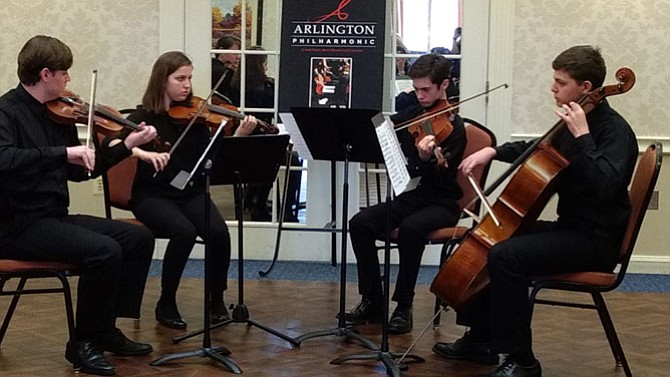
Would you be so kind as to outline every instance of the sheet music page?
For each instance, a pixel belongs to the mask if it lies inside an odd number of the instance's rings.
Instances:
[[[291,137],[291,141],[294,146],[294,148],[302,159],[313,160],[312,156],[307,145],[306,144],[298,126],[295,119],[291,113],[279,113],[279,115],[282,120],[285,127]]]
[[[410,191],[417,187],[419,179],[411,179],[407,170],[405,161],[405,157],[402,151],[390,118],[379,113],[372,119],[379,143],[392,186],[395,194],[398,195],[404,192]]]
[[[396,79],[395,82],[395,94],[396,96],[401,93],[404,92],[410,92],[414,90],[413,83],[412,79],[407,78],[409,79]]]

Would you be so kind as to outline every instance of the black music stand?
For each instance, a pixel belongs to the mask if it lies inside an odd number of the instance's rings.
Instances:
[[[222,364],[231,372],[235,374],[241,374],[242,370],[234,361],[227,357],[232,352],[224,346],[212,347],[211,342],[211,335],[210,290],[209,286],[210,272],[210,265],[211,241],[209,236],[210,228],[210,218],[211,212],[210,208],[211,196],[210,188],[212,167],[213,163],[209,153],[217,139],[220,142],[224,138],[217,138],[226,124],[222,124],[210,141],[190,173],[182,171],[172,180],[171,185],[181,190],[188,184],[197,173],[204,175],[205,183],[204,208],[205,226],[205,256],[204,279],[204,330],[200,333],[204,333],[202,347],[196,350],[163,355],[149,364],[152,366],[159,366],[166,362],[177,359],[195,356],[204,357],[208,357]]]
[[[271,182],[275,179],[280,162],[285,154],[289,139],[289,135],[277,135],[219,138],[219,134],[224,127],[220,127],[191,173],[182,171],[170,184],[182,189],[200,169],[205,176],[205,213],[206,231],[209,232],[210,206],[210,184],[233,184]],[[270,328],[262,325],[250,319],[248,311],[243,302],[243,274],[242,219],[243,203],[239,202],[238,208],[239,260],[239,305],[234,307],[232,319],[211,326],[209,279],[210,269],[210,237],[205,236],[204,323],[204,328],[190,334],[172,339],[175,344],[183,340],[199,334],[204,334],[202,347],[193,351],[165,355],[153,361],[150,365],[157,366],[171,360],[194,356],[209,357],[221,363],[232,373],[241,374],[242,370],[230,359],[225,356],[231,353],[226,347],[211,347],[211,329],[233,322],[243,322],[260,328],[293,343],[293,339]],[[209,158],[209,152],[215,143],[213,158]],[[212,170],[213,164],[217,164],[217,170]],[[235,197],[240,200],[241,193]]]
[[[281,333],[250,318],[248,308],[244,305],[243,232],[244,184],[271,183],[276,179],[279,168],[285,157],[290,137],[286,134],[282,135],[260,135],[241,137],[223,138],[218,147],[219,151],[215,155],[215,164],[219,167],[211,173],[212,184],[217,185],[231,184],[235,186],[235,192],[236,212],[238,224],[238,305],[232,305],[232,314],[230,319],[209,326],[211,330],[232,323],[244,323],[252,325],[283,339],[296,346],[296,341],[288,335]],[[207,324],[205,328],[172,339],[173,343],[177,343],[194,336],[206,332]]]
[[[333,335],[356,340],[368,349],[376,350],[377,346],[370,340],[359,334],[354,325],[347,325],[344,316],[346,297],[346,282],[348,227],[348,162],[384,162],[374,130],[368,127],[370,120],[378,111],[367,109],[342,109],[320,108],[292,107],[291,112],[302,137],[309,150],[312,159],[331,161],[334,165],[336,161],[344,161],[344,175],[343,190],[341,258],[340,269],[340,291],[338,321],[337,327],[325,330],[307,333],[294,339],[300,345],[303,341],[313,338]]]
[[[399,364],[393,360],[408,358],[413,362],[422,362],[426,360],[418,356],[405,353],[390,352],[388,341],[388,329],[390,286],[390,246],[391,242],[390,237],[391,229],[390,225],[391,221],[391,185],[390,176],[387,169],[386,216],[386,231],[384,252],[383,283],[384,305],[383,310],[382,333],[382,339],[380,348],[368,353],[350,355],[337,358],[329,363],[338,365],[351,360],[370,360],[381,361],[386,368],[387,374],[396,377],[401,377],[401,370],[407,370],[407,364]],[[375,127],[381,126],[384,121],[384,117],[379,113],[368,119],[368,123],[362,127],[367,129],[367,133],[374,135],[376,143],[371,145],[376,145],[368,148],[376,148],[381,153],[378,141],[376,137]],[[371,162],[381,162],[379,161],[368,161]],[[390,119],[385,119],[390,123]]]

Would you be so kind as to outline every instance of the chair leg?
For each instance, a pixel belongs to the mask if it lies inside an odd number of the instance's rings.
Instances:
[[[75,326],[73,306],[71,293],[71,289],[68,281],[66,277],[60,274],[55,275],[60,281],[62,285],[63,289],[64,300],[66,313],[66,320],[67,322],[69,339],[71,340],[75,338]]]
[[[27,279],[23,277],[20,278],[5,316],[1,327],[0,328],[0,343],[2,342],[7,331],[11,319],[13,315],[18,302],[25,285]],[[1,284],[4,286],[4,284],[8,279]]]
[[[440,268],[444,263],[451,255],[455,247],[458,243],[458,241],[453,239],[444,243],[441,249],[440,254],[440,260],[439,264]],[[434,316],[433,325],[433,329],[436,330],[439,328],[440,324],[441,314]],[[436,296],[434,307],[434,315],[441,311],[441,303]]]
[[[592,296],[597,308],[598,313],[612,351],[617,366],[622,366],[627,377],[632,377],[632,373],[630,369],[613,323],[605,302],[600,292],[591,292]]]
[[[438,315],[434,317],[433,324],[433,329],[435,330],[439,329],[440,324],[441,314],[437,313],[441,311],[441,307],[440,304],[439,299],[436,298],[434,306],[434,315],[439,314]]]
[[[532,319],[534,312],[535,303],[536,297],[541,288],[540,286],[534,286],[529,295],[529,308],[530,306],[529,318],[531,318]]]

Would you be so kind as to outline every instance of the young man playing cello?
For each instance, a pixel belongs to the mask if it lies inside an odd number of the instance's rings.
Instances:
[[[499,353],[506,354],[506,360],[489,376],[494,377],[541,377],[541,367],[532,350],[531,315],[528,294],[529,281],[533,276],[578,271],[612,271],[617,262],[619,248],[630,211],[630,206],[627,188],[632,176],[638,153],[638,146],[635,135],[627,122],[603,99],[587,116],[578,102],[582,96],[602,86],[606,72],[605,63],[598,49],[591,46],[574,46],[559,54],[552,63],[554,72],[551,90],[559,110],[555,113],[568,125],[552,140],[553,146],[571,163],[564,170],[557,191],[559,197],[556,221],[538,221],[525,233],[498,243],[489,251],[487,265],[490,283],[486,290],[458,313],[457,323],[471,328],[462,338],[453,343],[436,343],[432,350],[445,358],[471,361],[497,365]],[[528,148],[531,142],[520,141],[507,143],[495,148],[485,148],[465,158],[459,167],[465,173],[494,159],[511,163]]]
[[[78,265],[80,274],[78,286],[75,338],[68,341],[65,354],[66,359],[83,372],[101,375],[113,375],[116,368],[102,355],[105,350],[121,356],[143,355],[152,352],[151,345],[130,341],[114,324],[117,317],[139,318],[141,302],[154,245],[154,238],[147,228],[92,216],[68,214],[69,196],[67,180],[82,181],[97,176],[113,164],[130,155],[130,149],[155,138],[156,129],[142,125],[142,130],[134,133],[104,156],[80,144],[75,124],[58,124],[49,118],[45,103],[61,97],[70,78],[68,72],[73,60],[70,48],[56,38],[38,35],[28,41],[18,54],[18,74],[21,84],[0,97],[0,257],[21,260],[59,261]]]
[[[453,226],[458,221],[460,212],[458,201],[463,194],[456,181],[457,166],[461,162],[466,142],[463,121],[459,116],[453,116],[450,121],[453,126],[452,132],[439,146],[434,136],[428,135],[416,141],[405,128],[397,133],[403,151],[408,160],[408,169],[411,177],[422,177],[419,186],[415,189],[397,196],[392,203],[391,228],[398,227],[399,270],[393,299],[398,304],[391,317],[388,329],[391,334],[400,334],[410,332],[412,328],[412,305],[415,286],[428,233],[439,228]],[[383,304],[382,286],[376,240],[384,237],[386,230],[386,204],[382,203],[363,210],[350,220],[350,237],[357,260],[359,292],[363,300],[352,310],[344,314],[347,321],[355,323],[378,322],[382,320]],[[441,100],[446,101],[446,89],[449,84],[450,62],[441,55],[430,54],[419,57],[408,73],[412,79],[418,102],[391,117],[395,124],[412,119],[429,110]],[[434,155],[434,148],[439,148],[446,159],[446,164],[440,165]]]

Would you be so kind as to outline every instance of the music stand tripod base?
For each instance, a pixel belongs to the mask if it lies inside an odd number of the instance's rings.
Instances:
[[[218,347],[208,348],[202,348],[192,351],[165,355],[157,359],[150,363],[151,366],[159,366],[172,360],[183,358],[196,356],[203,357],[208,357],[222,364],[233,374],[242,374],[242,371],[236,363],[226,356],[232,352],[223,346]]]
[[[408,363],[416,363],[425,362],[425,359],[415,355],[408,355],[404,356],[404,353],[378,351],[365,354],[358,354],[345,356],[334,359],[329,363],[333,365],[339,365],[348,361],[373,360],[382,362],[386,368],[388,375],[395,377],[399,377],[401,376],[400,372],[408,369]],[[410,362],[396,363],[395,360],[398,359],[403,358],[403,355],[405,359],[410,359]]]
[[[369,350],[377,350],[379,349],[377,345],[369,339],[361,335],[353,325],[347,326],[342,325],[342,326],[335,328],[312,332],[304,334],[294,339],[296,343],[296,347],[300,347],[301,343],[306,340],[319,337],[330,336],[336,336],[356,340]]]

